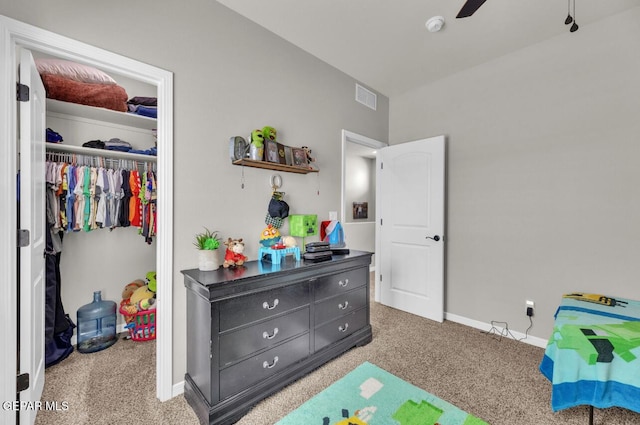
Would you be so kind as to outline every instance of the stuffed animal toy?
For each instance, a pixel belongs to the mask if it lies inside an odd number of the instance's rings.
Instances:
[[[227,247],[223,264],[224,269],[225,268],[238,266],[242,266],[247,259],[247,257],[243,255],[244,247],[243,238],[237,239],[228,238],[228,240],[224,243]]]
[[[139,288],[145,285],[145,282],[141,279],[137,279],[132,282],[126,285],[122,293],[122,299],[125,300],[129,300],[132,294]]]
[[[290,236],[283,236],[281,239],[281,243],[287,248],[292,248],[297,246],[297,243],[294,237]]]
[[[311,163],[315,161],[315,159],[311,157],[311,148],[310,150],[307,146],[303,146],[301,147],[305,153],[306,157],[306,160],[310,167],[311,167]]]
[[[264,137],[263,131],[259,129],[255,129],[251,134],[251,143],[257,147],[263,147]]]
[[[144,285],[134,291],[134,292],[129,299],[129,304],[137,306],[140,301],[152,298],[155,296],[155,292],[150,291],[147,285]]]
[[[155,302],[156,304],[156,299],[154,298],[147,298],[149,299],[144,299],[138,302],[136,306],[137,307],[137,311],[141,311],[154,310],[156,309]]]
[[[151,271],[146,274],[146,279],[149,290],[155,293],[156,291],[157,286],[156,277],[156,273],[155,271]]]
[[[249,158],[253,160],[263,160],[264,154],[264,136],[262,130],[256,128],[251,134],[251,142],[249,148]]]
[[[270,224],[262,231],[261,236],[260,244],[265,247],[268,248],[278,243],[280,239],[280,234],[279,230],[275,227]]]
[[[265,140],[267,139],[272,141],[276,141],[277,133],[276,129],[272,127],[268,126],[264,126],[262,130],[263,135]]]

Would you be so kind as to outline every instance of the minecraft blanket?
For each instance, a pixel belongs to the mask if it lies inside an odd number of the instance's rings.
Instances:
[[[599,408],[618,406],[640,413],[640,301],[589,294],[565,294],[556,313],[553,333],[548,342],[543,359],[539,367],[542,374],[552,382],[552,410],[556,411],[580,405],[589,405]]]

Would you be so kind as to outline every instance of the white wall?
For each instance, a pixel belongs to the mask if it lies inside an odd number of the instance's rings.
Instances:
[[[388,133],[388,99],[378,94],[378,110],[374,111],[354,101],[356,81],[213,1],[199,0],[182,3],[165,0],[112,1],[103,3],[74,0],[15,2],[11,0],[0,0],[0,13],[5,15],[138,60],[174,72],[174,255],[173,382],[183,381],[186,365],[186,335],[185,291],[180,270],[197,267],[196,253],[192,245],[193,235],[205,226],[220,231],[223,237],[243,237],[247,242],[246,254],[252,259],[256,258],[259,237],[270,196],[269,171],[250,168],[244,168],[245,189],[241,188],[243,168],[229,164],[228,138],[238,135],[246,136],[255,128],[270,125],[277,129],[282,143],[294,146],[309,146],[313,151],[321,173],[304,175],[282,173],[283,186],[292,214],[318,214],[319,221],[328,219],[328,211],[339,211],[341,193],[341,129],[346,128],[375,139],[386,140]]]
[[[342,224],[348,249],[375,252],[375,180],[375,159],[365,157],[360,154],[362,148],[354,148],[354,143],[348,142],[345,149],[345,218]],[[368,202],[368,218],[353,220],[353,202]],[[372,267],[375,263],[375,256],[372,260]]]
[[[346,223],[375,221],[375,159],[367,158],[359,155],[349,154],[348,142],[347,147],[346,161],[345,198],[345,203]],[[353,202],[367,202],[368,217],[365,219],[354,219],[353,212]]]
[[[525,313],[525,299],[536,301],[533,335],[547,339],[553,328],[553,315],[563,293],[579,290],[637,299],[640,270],[640,191],[637,186],[640,181],[640,119],[640,54],[640,7],[581,28],[577,33],[567,33],[392,99],[390,109],[390,144],[444,133],[448,139],[448,195],[446,312],[484,322],[507,321],[511,329],[524,332],[529,323]]]

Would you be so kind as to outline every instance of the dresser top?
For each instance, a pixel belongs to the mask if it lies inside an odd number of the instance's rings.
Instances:
[[[190,269],[181,271],[185,276],[185,286],[195,290],[203,295],[208,292],[209,298],[213,295],[223,296],[237,291],[243,286],[256,284],[268,281],[273,283],[285,279],[295,278],[299,279],[310,278],[315,275],[335,272],[350,267],[359,267],[370,264],[372,253],[361,251],[352,250],[346,255],[333,255],[331,260],[314,263],[302,260],[297,261],[291,256],[284,257],[280,264],[272,264],[271,262],[258,260],[245,262],[243,266],[232,268],[220,268],[213,271],[201,271],[197,269]]]

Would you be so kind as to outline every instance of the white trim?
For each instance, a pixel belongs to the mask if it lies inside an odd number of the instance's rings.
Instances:
[[[490,324],[478,321],[454,314],[445,312],[445,319],[454,322],[467,326],[478,329],[482,331],[487,332],[491,330],[493,326]],[[524,333],[509,329],[510,333],[521,342],[542,348],[546,348],[548,340],[529,335],[525,335]],[[503,328],[496,327],[500,332]]]
[[[0,174],[0,232],[3,236],[0,242],[0,299],[0,322],[6,325],[0,327],[0,341],[7,345],[0,352],[0,400],[5,401],[16,400],[16,373],[17,368],[16,351],[17,329],[16,325],[17,313],[17,278],[16,233],[17,221],[16,208],[7,207],[15,204],[17,199],[16,180],[17,169],[16,146],[16,96],[16,72],[14,47],[11,42],[11,32],[5,24],[4,19],[0,19],[0,57],[2,57],[0,75],[0,112],[0,167],[3,171]],[[11,424],[16,422],[16,413],[10,409],[0,409],[0,423]],[[6,107],[9,102],[12,107]]]
[[[185,383],[184,380],[173,385],[173,389],[172,393],[174,397],[180,395],[184,393],[184,387]]]
[[[5,205],[15,205],[16,199],[15,177],[17,172],[15,142],[17,137],[15,92],[16,88],[16,47],[21,46],[70,60],[79,61],[136,80],[156,86],[158,99],[158,155],[157,159],[158,179],[158,228],[156,264],[158,295],[156,375],[156,395],[162,402],[173,397],[172,320],[173,254],[173,73],[0,15],[0,56],[4,65],[0,77],[0,100],[2,104],[0,118],[0,165],[2,169],[0,176],[0,200]],[[17,312],[15,303],[17,274],[16,239],[17,216],[14,208],[8,207],[0,210],[0,231],[4,236],[0,245],[0,281],[4,282],[0,287],[0,307],[2,323],[16,323]],[[0,332],[0,339],[8,345],[0,354],[0,400],[15,400],[16,375],[15,344],[17,333],[15,326],[3,326]],[[16,413],[9,410],[0,410],[0,423],[13,423]]]

